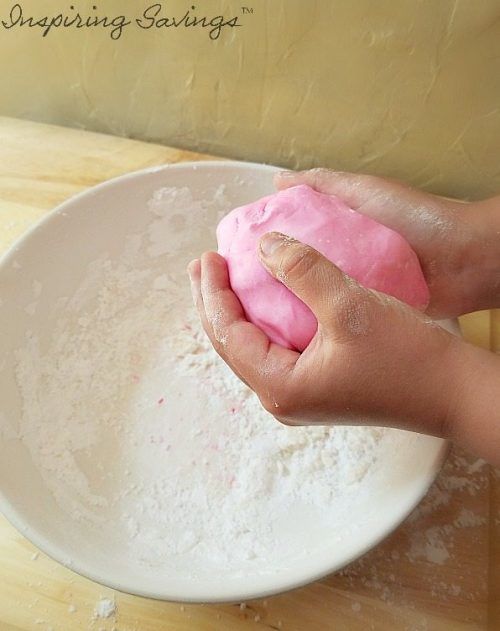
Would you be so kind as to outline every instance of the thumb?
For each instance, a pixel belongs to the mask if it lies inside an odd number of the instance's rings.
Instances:
[[[354,297],[352,288],[362,289],[355,281],[344,275],[342,271],[315,249],[281,233],[272,232],[266,234],[261,238],[259,255],[262,262],[271,275],[281,282],[308,306],[321,324],[326,325],[331,323],[338,313],[337,307],[342,306],[342,311],[350,306]]]

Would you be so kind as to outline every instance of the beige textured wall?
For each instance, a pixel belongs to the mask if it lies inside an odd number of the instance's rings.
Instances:
[[[180,14],[192,3],[208,14],[221,11],[240,15],[242,27],[222,34],[218,41],[210,41],[206,34],[169,29],[163,32],[127,30],[119,41],[112,41],[106,31],[56,30],[44,39],[32,29],[0,30],[0,113],[134,137],[243,159],[271,162],[296,168],[318,165],[392,175],[447,195],[481,197],[500,190],[500,0],[274,0],[164,1],[164,14]],[[73,1],[83,11],[96,3],[100,13],[137,15],[155,1],[131,0]],[[44,15],[68,9],[71,0],[21,0],[25,14]],[[4,19],[14,2],[0,0],[0,19]],[[242,4],[253,8],[253,15],[241,15]]]

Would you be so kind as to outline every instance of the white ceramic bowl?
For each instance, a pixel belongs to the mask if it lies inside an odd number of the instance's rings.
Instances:
[[[236,601],[269,595],[305,584],[343,567],[379,542],[401,522],[423,497],[441,467],[446,454],[446,443],[438,439],[402,432],[398,434],[397,447],[387,452],[382,463],[364,482],[361,489],[340,514],[335,531],[325,535],[312,553],[291,561],[284,558],[281,570],[269,572],[264,562],[253,573],[236,576],[219,572],[197,578],[181,570],[163,577],[157,569],[136,565],[115,544],[112,531],[99,533],[76,520],[56,502],[18,433],[22,402],[15,374],[15,351],[25,344],[27,330],[39,337],[42,346],[49,339],[60,310],[59,297],[70,295],[83,278],[88,264],[105,251],[111,258],[119,254],[127,236],[145,230],[152,217],[145,209],[154,192],[165,186],[188,186],[198,199],[212,196],[221,183],[225,185],[226,209],[249,202],[273,191],[272,178],[275,168],[265,165],[231,162],[199,162],[160,167],[126,175],[93,188],[64,203],[26,234],[0,261],[0,508],[9,521],[24,535],[47,554],[81,574],[118,590],[154,598],[192,602]],[[188,260],[203,250],[214,246],[214,226],[217,219],[213,216],[207,229],[185,245],[182,256],[168,263],[184,270]]]

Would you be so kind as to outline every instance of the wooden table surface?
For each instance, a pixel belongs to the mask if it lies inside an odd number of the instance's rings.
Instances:
[[[241,631],[249,629],[282,629],[286,631],[358,631],[375,630],[453,631],[487,629],[489,612],[491,626],[498,602],[498,559],[500,500],[498,473],[472,457],[454,450],[431,492],[403,525],[379,546],[340,573],[293,592],[263,600],[233,605],[201,606],[156,602],[115,592],[78,576],[36,550],[0,516],[0,631],[77,631],[85,629],[127,631]],[[0,253],[47,211],[77,192],[117,175],[153,165],[210,157],[176,149],[92,133],[0,117]],[[485,312],[462,319],[463,333],[474,343],[500,350],[500,317]],[[94,619],[94,608],[103,596],[115,599],[116,613],[108,619]]]

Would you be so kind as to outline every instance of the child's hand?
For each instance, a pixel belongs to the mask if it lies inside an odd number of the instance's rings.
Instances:
[[[318,321],[318,330],[310,345],[300,354],[272,343],[262,331],[246,320],[240,303],[230,288],[227,267],[224,259],[215,253],[204,254],[201,260],[192,263],[190,269],[195,299],[203,325],[216,350],[238,375],[256,392],[265,408],[280,420],[288,424],[384,424],[421,431],[440,436],[445,435],[449,414],[455,403],[456,387],[452,365],[458,340],[415,310],[388,296],[363,288],[315,250],[296,241],[283,245],[282,235],[271,233],[262,239],[261,259],[271,274],[279,279],[311,308]]]
[[[301,172],[284,172],[277,175],[274,181],[279,189],[305,183],[319,191],[339,196],[352,208],[392,228],[406,238],[418,255],[431,293],[431,300],[427,312],[434,317],[453,317],[472,311],[500,306],[500,201],[497,208],[497,218],[487,217],[482,207],[484,203],[465,203],[442,198],[411,188],[405,184],[373,176],[330,171],[325,168]]]

